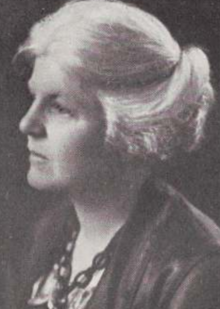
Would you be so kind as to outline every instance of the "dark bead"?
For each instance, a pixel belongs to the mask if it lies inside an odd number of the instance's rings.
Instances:
[[[93,262],[93,267],[97,270],[98,270],[102,269],[106,267],[108,263],[108,258],[106,254],[102,253],[98,254],[97,254],[94,259]]]
[[[94,273],[94,271],[87,271],[89,270],[81,272],[75,277],[74,283],[75,281],[76,286],[81,287],[79,288],[84,288],[88,285],[92,278]]]

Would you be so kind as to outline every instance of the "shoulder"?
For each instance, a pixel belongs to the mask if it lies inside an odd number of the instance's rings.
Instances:
[[[173,235],[172,239],[173,243],[171,247],[172,257],[169,264],[173,266],[173,283],[169,285],[171,290],[167,289],[165,305],[161,308],[183,309],[196,308],[220,308],[220,230],[213,220],[191,204],[184,196],[174,189],[170,187],[168,188],[170,199],[170,216],[167,223],[173,225]]]
[[[151,304],[152,308],[171,309],[187,309],[216,308],[220,307],[220,230],[216,224],[207,216],[188,202],[179,192],[169,186],[166,186],[161,189],[163,190],[160,209],[154,221],[150,237],[149,236],[145,260],[149,260],[142,269],[143,276],[139,288],[139,294],[144,304]]]
[[[194,206],[179,192],[170,186],[163,183],[152,187],[144,189],[139,203],[143,205],[138,210],[140,214],[139,222],[145,222],[141,235],[147,235],[141,239],[139,237],[139,241],[143,242],[143,248],[148,245],[148,251],[159,264],[165,261],[175,260],[181,263],[192,261],[192,263],[201,257],[220,249],[220,230],[214,221]],[[142,219],[144,216],[146,219]]]
[[[220,308],[220,254],[210,255],[208,256],[193,266],[184,278],[176,288],[172,295],[167,300],[166,308],[175,309],[187,309],[194,308],[192,309],[211,308]],[[165,302],[162,308],[164,308]]]
[[[159,189],[167,196],[166,202],[162,208],[160,217],[158,224],[159,228],[158,232],[158,236],[162,236],[165,242],[167,236],[168,237],[167,241],[172,242],[174,246],[177,246],[183,250],[190,249],[191,255],[197,255],[198,253],[205,254],[211,250],[211,251],[215,248],[220,248],[220,229],[215,222],[200,210],[189,202],[182,194],[172,187],[170,185],[162,184]],[[163,235],[159,234],[162,229],[164,231]]]

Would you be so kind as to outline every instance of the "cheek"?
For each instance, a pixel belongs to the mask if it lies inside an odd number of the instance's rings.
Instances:
[[[53,151],[53,156],[56,163],[60,166],[65,167],[69,169],[73,166],[83,167],[90,164],[95,164],[99,159],[101,157],[104,150],[104,131],[100,128],[95,128],[91,126],[82,127],[68,128],[65,129],[61,128],[54,128],[53,133],[53,137],[51,140]]]

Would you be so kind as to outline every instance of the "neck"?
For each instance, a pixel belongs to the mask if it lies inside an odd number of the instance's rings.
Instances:
[[[79,238],[83,239],[83,242],[99,247],[105,247],[106,245],[114,235],[124,224],[127,220],[132,210],[136,206],[138,194],[143,181],[143,177],[133,171],[133,172],[118,178],[115,177],[112,183],[103,182],[99,183],[99,187],[93,188],[93,194],[84,194],[83,198],[77,199],[74,195],[70,195],[75,208],[80,225],[80,231]],[[97,182],[94,183],[98,186]]]
[[[137,202],[138,194],[144,180],[142,172],[132,169],[132,171],[124,173],[119,173],[112,177],[103,178],[98,177],[96,182],[93,178],[91,186],[87,186],[85,190],[82,191],[83,194],[74,194],[70,192],[70,196],[75,208],[78,218],[80,226],[80,230],[74,251],[72,269],[72,279],[80,271],[85,269],[91,265],[91,261],[97,253],[103,251],[107,247],[111,240],[120,228],[124,225]]]

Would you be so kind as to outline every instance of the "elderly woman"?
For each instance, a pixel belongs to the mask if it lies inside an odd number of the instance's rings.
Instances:
[[[8,303],[10,308],[89,309],[204,309],[220,307],[220,231],[213,222],[193,206],[179,193],[169,186],[153,179],[155,163],[174,157],[176,152],[195,149],[202,137],[205,120],[213,99],[213,92],[210,81],[208,60],[203,51],[194,47],[182,50],[163,24],[151,15],[135,7],[118,2],[96,0],[68,3],[57,12],[47,17],[32,28],[29,38],[19,50],[17,58],[24,57],[31,66],[33,72],[27,86],[34,100],[20,124],[20,131],[27,136],[30,165],[27,176],[29,184],[36,189],[58,192],[66,201],[47,212],[33,229],[33,241],[31,250],[25,250],[17,271],[12,268],[14,282],[8,282],[8,290],[11,297]]]

